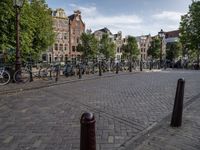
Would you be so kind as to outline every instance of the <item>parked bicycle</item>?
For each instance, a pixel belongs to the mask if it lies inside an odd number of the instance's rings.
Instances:
[[[5,70],[5,67],[1,67],[0,70],[0,86],[8,84],[10,81],[10,77],[11,79],[10,74],[9,72]]]
[[[17,83],[24,83],[29,82],[34,78],[36,78],[46,80],[51,80],[55,79],[56,80],[57,75],[57,71],[56,71],[54,66],[49,66],[45,67],[39,66],[40,67],[36,68],[36,71],[32,71],[32,67],[31,64],[25,64],[25,67],[24,67],[19,70],[15,72],[14,77],[14,81]]]

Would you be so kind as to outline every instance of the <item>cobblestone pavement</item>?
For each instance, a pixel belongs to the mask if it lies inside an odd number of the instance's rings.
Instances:
[[[80,117],[83,112],[89,111],[94,113],[96,120],[97,150],[110,150],[123,148],[135,137],[148,128],[161,120],[172,111],[177,81],[180,77],[184,77],[186,81],[185,94],[185,102],[187,102],[193,97],[200,93],[200,72],[194,71],[166,71],[164,72],[129,74],[121,76],[114,76],[107,78],[101,78],[94,80],[89,80],[64,84],[49,87],[45,88],[21,92],[0,96],[0,150],[79,150],[80,136]]]
[[[199,150],[200,148],[200,131],[199,133],[200,127],[200,109],[199,111],[200,105],[200,99],[198,99],[187,108],[183,113],[183,118],[182,127],[180,128],[172,128],[169,126],[170,122],[163,122],[163,123],[160,128],[151,134],[148,139],[145,140],[140,146],[136,148],[132,148],[132,149],[137,150]]]
[[[46,87],[54,85],[61,84],[69,82],[79,81],[80,80],[79,77],[78,76],[66,77],[62,75],[63,76],[59,76],[58,80],[56,83],[55,80],[50,80],[52,79],[46,80],[39,79],[35,77],[33,82],[21,83],[18,84],[14,83],[10,83],[6,85],[2,86],[0,86],[0,94],[10,93],[19,92],[21,91],[34,89]],[[81,80],[88,80],[93,79],[100,78],[98,74],[99,73],[94,73],[96,74],[92,74],[82,75],[82,79]],[[116,75],[115,72],[105,72],[107,73],[102,73],[101,79],[103,77],[106,77]],[[128,73],[126,72],[119,72],[119,75],[122,75]],[[132,73],[136,73],[138,71],[135,71]]]

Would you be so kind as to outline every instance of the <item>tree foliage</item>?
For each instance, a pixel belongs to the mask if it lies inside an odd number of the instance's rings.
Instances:
[[[123,57],[130,57],[130,59],[136,59],[138,57],[139,53],[139,51],[136,39],[134,38],[136,37],[129,36],[127,40],[127,43],[122,46],[123,52]]]
[[[154,59],[158,59],[160,56],[161,44],[161,40],[158,38],[153,38],[152,42],[151,40],[151,45],[148,50],[148,56],[151,56],[153,60]]]
[[[82,43],[78,44],[77,50],[80,52],[82,52],[82,57],[85,58],[93,58],[97,56],[98,48],[98,41],[95,37],[94,35],[89,32],[85,32],[87,33],[82,33],[81,38],[81,42]]]
[[[200,51],[198,48],[198,46],[200,43],[200,1],[192,1],[192,3],[189,7],[189,12],[181,17],[180,28],[180,40],[182,44],[184,47],[184,54],[186,54],[190,56],[192,56],[196,55],[198,61],[199,61],[199,57]],[[187,52],[186,50],[187,48]]]
[[[167,43],[166,48],[166,57],[167,59],[172,61],[173,60],[179,57],[180,55],[181,57],[181,54],[182,46],[180,42],[174,42],[172,43]]]
[[[20,9],[20,46],[21,56],[24,61],[26,61],[29,56],[30,58],[30,54],[33,59],[38,59],[40,55],[43,51],[47,50],[48,46],[52,45],[54,41],[53,22],[52,17],[50,13],[50,11],[46,4],[44,0],[33,0],[29,2],[30,1],[26,0],[23,6],[24,7]],[[8,55],[8,58],[14,61],[15,55],[16,39],[15,41],[16,35],[16,30],[15,9],[13,6],[13,1],[11,0],[1,0],[0,5],[0,51],[2,51]]]
[[[101,41],[100,39],[100,43],[99,50],[100,54],[103,54],[106,59],[113,58],[115,57],[115,53],[116,47],[115,43],[109,38],[108,34],[103,34]]]

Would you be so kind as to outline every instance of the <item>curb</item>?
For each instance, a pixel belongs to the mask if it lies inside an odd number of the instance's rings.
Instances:
[[[148,138],[150,134],[157,130],[161,127],[162,127],[163,124],[167,122],[171,119],[171,113],[170,113],[162,119],[160,121],[156,122],[141,132],[137,135],[133,137],[128,140],[123,144],[122,144],[118,150],[132,150],[136,148],[141,144],[142,144],[142,142]],[[184,103],[183,108],[183,112],[186,109],[194,102],[198,99],[200,98],[200,93],[192,97],[191,98],[191,99]]]

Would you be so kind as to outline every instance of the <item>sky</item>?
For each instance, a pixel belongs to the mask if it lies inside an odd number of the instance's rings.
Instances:
[[[118,32],[118,31],[122,31],[123,37],[128,35],[137,36],[144,35],[148,34],[155,35],[162,29],[165,31],[169,31],[178,29],[181,16],[188,12],[188,8],[191,3],[191,0],[46,0],[46,2],[50,8],[56,9],[57,8],[63,8],[68,16],[72,14],[74,10],[80,10],[82,13],[82,20],[86,25],[86,29],[90,29],[93,31],[106,27],[114,34]]]

